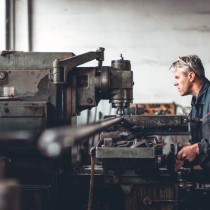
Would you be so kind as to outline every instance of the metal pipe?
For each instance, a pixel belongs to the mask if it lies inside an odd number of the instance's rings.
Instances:
[[[6,24],[5,22],[6,28],[6,50],[11,50],[11,1],[9,0],[7,1],[6,2]]]
[[[94,180],[95,164],[95,156],[96,148],[94,147],[92,147],[90,151],[91,161],[91,167],[90,182],[89,194],[88,203],[88,210],[92,210],[93,204],[92,206],[93,201],[93,197],[94,185]]]
[[[121,122],[123,118],[119,116],[120,117],[114,117],[110,118],[97,122],[96,123],[83,126],[75,127],[71,127],[67,126],[63,127],[48,129],[43,132],[38,141],[38,146],[41,152],[46,155],[50,157],[56,157],[60,155],[63,149],[68,148],[74,145],[83,143],[86,140],[90,137],[104,130],[109,127]]]
[[[12,23],[13,21],[12,26],[12,31],[13,35],[12,40],[12,49],[15,50],[16,48],[16,1],[14,0],[12,2],[13,9],[12,7]]]
[[[6,24],[5,22],[6,28],[6,50],[15,50],[15,0],[7,0],[6,3]]]
[[[32,21],[33,9],[32,0],[28,0],[27,3],[27,10],[28,26],[28,50],[29,52],[33,51],[32,40]]]
[[[66,106],[66,86],[63,84],[56,84],[56,111],[57,109],[56,113],[57,113],[56,119],[57,123],[56,126],[61,126],[65,124],[67,120],[66,118],[67,116],[66,111],[67,113]]]

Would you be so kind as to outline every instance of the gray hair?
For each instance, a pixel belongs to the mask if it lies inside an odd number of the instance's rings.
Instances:
[[[193,72],[199,77],[197,78],[201,78],[205,77],[205,71],[202,63],[200,58],[196,55],[187,55],[189,56],[185,56],[179,57],[177,61],[173,62],[170,68],[171,69],[175,70],[177,68],[181,69],[182,73],[186,76],[191,72]]]

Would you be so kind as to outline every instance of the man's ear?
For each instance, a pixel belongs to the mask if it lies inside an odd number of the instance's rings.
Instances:
[[[193,82],[195,80],[196,74],[194,72],[190,72],[188,75],[190,82]]]

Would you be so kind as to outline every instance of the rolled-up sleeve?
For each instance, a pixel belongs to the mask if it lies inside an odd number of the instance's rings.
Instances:
[[[198,141],[199,153],[201,156],[209,156],[210,154],[210,143],[208,139],[202,139],[199,143]]]

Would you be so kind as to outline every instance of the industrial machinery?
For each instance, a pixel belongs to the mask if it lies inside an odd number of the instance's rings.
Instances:
[[[133,99],[133,77],[129,60],[124,60],[122,56],[117,60],[113,60],[110,66],[101,66],[104,59],[104,48],[100,48],[93,52],[88,52],[77,56],[73,53],[27,52],[3,51],[0,57],[0,151],[2,163],[2,178],[14,179],[19,182],[23,192],[23,199],[21,209],[27,210],[31,209],[42,210],[51,209],[61,209],[60,207],[64,202],[62,196],[63,186],[68,185],[64,182],[70,174],[74,174],[72,160],[73,149],[66,149],[57,159],[52,159],[44,156],[37,145],[37,141],[40,135],[45,129],[53,128],[57,129],[62,126],[72,127],[76,125],[76,118],[82,110],[89,109],[98,105],[100,99],[108,99],[119,115],[124,114],[124,108],[128,107]],[[94,67],[77,67],[80,65],[88,62],[92,60],[98,60],[98,66]],[[59,152],[59,148],[54,145],[49,144],[48,151],[53,154]],[[77,144],[82,144],[87,139],[81,139]]]
[[[153,210],[154,209],[167,210],[208,209],[209,195],[209,182],[208,173],[200,169],[196,169],[191,165],[185,165],[183,169],[175,172],[175,163],[176,155],[180,147],[189,144],[188,120],[186,116],[165,115],[124,115],[119,117],[113,116],[107,116],[104,121],[82,127],[71,129],[66,127],[62,127],[56,130],[52,129],[46,130],[39,139],[39,145],[44,153],[52,158],[60,154],[57,153],[51,153],[47,148],[53,145],[62,150],[69,147],[101,131],[100,140],[96,146],[92,148],[90,152],[91,158],[91,166],[84,166],[78,170],[76,175],[71,176],[71,181],[75,183],[74,196],[79,197],[81,193],[79,186],[88,186],[88,183],[85,184],[85,177],[90,176],[90,184],[88,208],[83,204],[87,201],[82,200],[81,205],[67,197],[66,203],[70,201],[71,205],[79,209],[122,209],[126,210],[131,209]],[[66,188],[65,192],[70,192],[66,195],[72,194],[70,185]],[[50,140],[47,136],[51,136]]]
[[[180,147],[189,143],[188,139],[189,135],[187,116],[174,114],[174,106],[169,106],[166,113],[156,111],[151,116],[128,110],[133,100],[133,78],[130,61],[121,57],[117,60],[112,61],[111,66],[103,66],[104,54],[104,48],[100,48],[94,52],[88,52],[77,56],[72,53],[19,52],[7,51],[2,52],[0,58],[0,179],[0,193],[0,206],[2,199],[6,209],[14,210],[84,210],[190,210],[206,209],[210,194],[208,176],[201,170],[196,170],[190,165],[186,165],[181,171],[175,171],[175,157]],[[77,126],[77,117],[82,111],[97,106],[101,99],[108,99],[116,111],[116,115],[106,116],[100,121],[87,125]],[[98,67],[77,67],[94,59],[98,60]],[[100,133],[97,143],[93,145],[89,144],[89,138]],[[11,198],[14,198],[15,205],[11,206]]]

